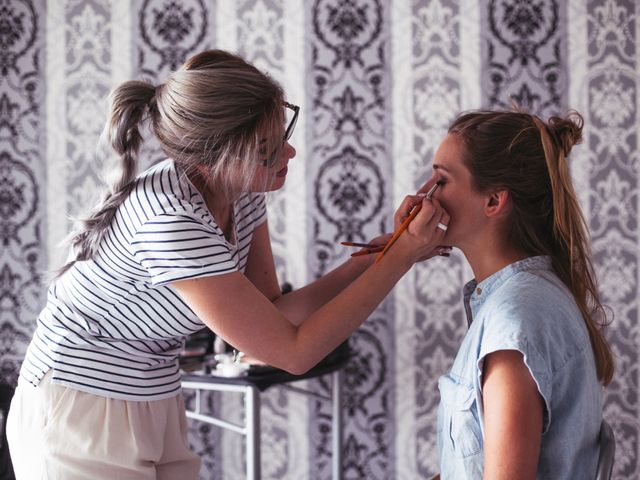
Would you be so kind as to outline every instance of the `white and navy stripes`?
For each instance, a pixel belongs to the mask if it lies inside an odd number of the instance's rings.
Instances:
[[[264,194],[245,194],[234,204],[235,244],[229,243],[209,212],[201,196],[185,175],[177,170],[173,161],[167,160],[141,174],[132,192],[119,208],[93,259],[75,264],[49,287],[47,303],[37,320],[37,327],[21,370],[21,377],[36,386],[48,370],[53,369],[53,382],[105,396],[130,400],[152,400],[170,397],[180,390],[180,378],[177,357],[183,345],[184,336],[201,329],[204,325],[181,299],[169,284],[174,281],[244,270],[254,229],[266,219]]]

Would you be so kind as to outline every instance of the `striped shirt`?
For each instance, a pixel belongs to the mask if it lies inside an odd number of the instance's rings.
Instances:
[[[234,203],[235,244],[228,243],[198,191],[171,159],[150,168],[139,176],[131,193],[118,209],[92,260],[76,263],[50,286],[46,305],[38,317],[36,329],[19,374],[35,386],[51,368],[53,382],[99,395],[126,400],[153,400],[175,396],[180,390],[179,354],[184,344],[184,336],[204,328],[204,324],[181,299],[171,285],[173,281],[244,271],[254,229],[266,219],[264,193],[246,193]]]

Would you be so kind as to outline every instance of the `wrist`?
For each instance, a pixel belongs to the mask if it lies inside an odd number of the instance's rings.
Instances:
[[[379,254],[377,253],[371,253],[371,254],[355,256],[350,258],[346,263],[353,265],[353,268],[359,269],[359,273],[361,273],[368,268],[374,263],[376,259]]]
[[[384,264],[391,266],[400,270],[402,275],[408,271],[417,260],[413,251],[401,246],[397,242],[389,248],[382,258],[378,259],[380,254],[375,255],[374,263],[379,264]]]
[[[409,235],[405,235],[400,236],[397,240],[386,253],[384,257],[391,255],[393,258],[395,263],[401,264],[405,266],[408,271],[414,264],[418,262],[421,256],[421,249],[416,247],[415,243],[410,240]]]

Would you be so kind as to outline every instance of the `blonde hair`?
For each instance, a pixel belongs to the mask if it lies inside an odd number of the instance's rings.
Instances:
[[[63,266],[57,274],[62,274],[76,262],[91,259],[95,253],[118,208],[131,192],[135,184],[138,166],[138,153],[143,140],[140,130],[143,122],[148,119],[164,153],[186,174],[200,175],[200,169],[205,168],[209,175],[204,181],[214,183],[230,197],[237,193],[230,187],[240,180],[240,190],[247,190],[255,176],[259,163],[260,142],[267,132],[281,132],[284,119],[282,89],[274,80],[240,57],[221,50],[209,50],[198,54],[187,60],[181,68],[169,75],[165,83],[157,87],[146,81],[127,81],[114,89],[110,96],[110,110],[104,134],[118,157],[119,174],[110,184],[103,198],[87,217],[80,221],[78,230],[71,234],[70,242],[75,252],[75,259]]]
[[[583,120],[579,113],[572,111],[564,117],[551,117],[547,123],[533,115],[518,111],[478,111],[464,114],[457,118],[449,129],[449,133],[460,138],[464,146],[463,161],[471,173],[474,189],[483,192],[497,188],[506,188],[514,205],[508,222],[508,241],[530,255],[550,255],[555,272],[571,292],[585,322],[596,362],[598,377],[604,385],[610,384],[614,371],[613,355],[602,331],[609,322],[599,296],[591,255],[587,225],[574,190],[566,158],[573,146],[582,140]]]

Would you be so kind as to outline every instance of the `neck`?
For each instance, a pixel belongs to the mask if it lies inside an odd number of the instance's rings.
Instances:
[[[510,245],[499,236],[491,236],[490,238],[480,239],[472,245],[466,245],[460,247],[463,252],[473,271],[475,280],[479,283],[503,268],[511,264],[530,256]]]
[[[236,198],[230,198],[222,191],[216,189],[207,191],[205,199],[210,211],[214,216],[218,223],[225,223],[230,217],[233,210],[233,204]]]
[[[238,195],[231,196],[222,188],[206,181],[202,175],[197,174],[189,177],[191,181],[198,190],[205,201],[209,211],[220,228],[227,234],[231,230],[233,219],[233,205]]]

